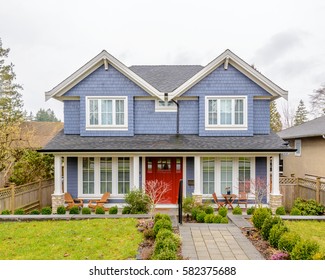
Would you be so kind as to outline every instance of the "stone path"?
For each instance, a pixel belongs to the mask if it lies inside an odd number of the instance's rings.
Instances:
[[[262,256],[247,238],[242,233],[238,226],[247,226],[251,225],[242,217],[240,218],[235,217],[235,223],[231,222],[228,224],[210,224],[184,223],[183,225],[179,225],[179,231],[182,238],[182,256],[191,260],[260,260],[264,259]]]

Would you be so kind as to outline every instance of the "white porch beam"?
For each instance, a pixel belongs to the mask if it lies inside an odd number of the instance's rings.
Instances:
[[[200,156],[195,156],[194,159],[194,194],[197,195],[201,195],[201,190],[200,186],[201,178],[201,160]]]
[[[62,194],[62,157],[57,155],[55,155],[54,162],[54,182],[55,184],[54,189],[54,193],[55,195],[59,195]]]

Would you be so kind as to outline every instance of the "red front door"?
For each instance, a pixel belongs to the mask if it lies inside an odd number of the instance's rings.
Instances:
[[[168,189],[167,192],[163,193],[162,197],[159,202],[165,204],[176,204],[178,199],[178,192],[179,182],[182,178],[182,158],[178,157],[151,157],[146,159],[146,185],[151,181],[157,181],[157,183],[166,184]]]

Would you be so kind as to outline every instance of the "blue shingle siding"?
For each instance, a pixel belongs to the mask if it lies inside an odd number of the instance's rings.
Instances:
[[[80,134],[80,125],[79,127],[80,119],[80,101],[78,100],[68,100],[64,101],[64,133],[67,134]]]
[[[184,182],[186,185],[186,194],[184,194],[184,196],[186,195],[186,197],[191,197],[194,192],[194,185],[189,186],[188,184],[188,180],[193,180],[194,182],[194,157],[187,157],[186,160],[186,182]]]
[[[78,158],[76,157],[68,157],[67,160],[67,191],[70,192],[73,197],[78,197]]]
[[[179,103],[180,125],[180,134],[198,134],[199,130],[199,108],[198,104],[199,104],[198,100],[180,100]]]
[[[254,134],[269,134],[270,132],[270,101],[268,100],[255,100],[253,101],[254,113]]]
[[[265,181],[265,186],[267,183],[267,158],[265,157],[256,157],[255,159],[255,163],[256,167],[255,172],[256,180],[260,180]],[[265,196],[262,200],[263,203],[266,203],[267,201],[267,197]]]

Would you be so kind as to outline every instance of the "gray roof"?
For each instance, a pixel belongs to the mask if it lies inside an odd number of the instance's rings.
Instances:
[[[62,129],[57,136],[40,151],[45,152],[61,152],[65,151],[76,152],[94,152],[98,151],[131,152],[139,151],[156,152],[178,152],[204,152],[208,151],[213,152],[223,151],[232,152],[254,152],[274,152],[276,151],[283,152],[292,150],[280,137],[273,133],[269,135],[257,135],[245,137],[203,137],[196,135],[136,135],[129,137],[83,137],[79,135],[65,135]]]
[[[325,135],[325,116],[323,116],[310,121],[309,121],[297,126],[291,127],[282,131],[281,130],[278,134],[281,138],[285,139],[302,138],[307,137],[311,137]]]
[[[177,88],[192,77],[201,70],[203,69],[203,66],[197,65],[155,65],[157,66],[149,65],[136,65],[128,68],[131,70],[143,79],[154,87],[161,92],[171,92]]]

